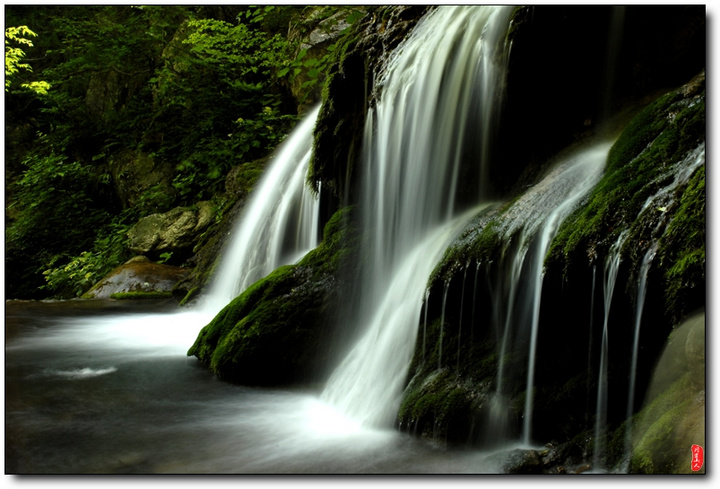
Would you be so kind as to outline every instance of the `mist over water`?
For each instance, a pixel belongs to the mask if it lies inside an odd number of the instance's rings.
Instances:
[[[86,474],[99,473],[219,473],[293,474],[314,473],[399,473],[492,472],[495,466],[481,453],[464,459],[389,429],[381,430],[364,427],[319,399],[318,392],[311,390],[284,390],[244,387],[220,381],[197,360],[184,355],[202,323],[203,315],[128,313],[121,315],[96,315],[98,311],[78,312],[60,320],[47,313],[58,310],[58,304],[34,305],[34,312],[27,311],[28,302],[8,302],[6,315],[13,324],[13,336],[6,348],[6,473]]]

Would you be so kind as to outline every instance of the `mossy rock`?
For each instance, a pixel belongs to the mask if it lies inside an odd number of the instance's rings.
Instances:
[[[651,233],[663,216],[658,213],[643,213],[643,206],[658,190],[669,183],[666,173],[669,167],[691,153],[705,140],[705,100],[704,75],[700,75],[704,83],[693,80],[690,84],[662,96],[643,110],[627,125],[610,150],[605,174],[587,198],[587,202],[564,222],[553,242],[546,261],[547,265],[561,265],[567,269],[575,264],[590,264],[605,254],[623,230],[631,230],[627,246],[636,250],[633,257],[636,264],[643,257],[639,251],[648,248],[637,245],[652,238]],[[699,87],[689,91],[688,85]]]
[[[452,445],[461,445],[470,441],[470,427],[473,423],[473,418],[478,410],[479,400],[487,394],[466,383],[458,381],[456,376],[447,369],[439,370],[428,376],[418,376],[411,382],[403,396],[403,400],[398,415],[398,423],[401,428],[412,433]]]
[[[337,272],[351,255],[354,243],[347,208],[335,214],[325,227],[323,242],[296,265],[287,265],[277,269],[248,288],[222,310],[199,334],[188,355],[197,357],[222,379],[248,385],[280,385],[298,382],[314,382],[325,372],[330,360],[329,347],[333,339],[332,329],[337,312],[336,307],[341,300],[343,286],[336,277]]]
[[[322,103],[315,129],[313,154],[311,158],[308,179],[313,188],[321,187],[343,201],[355,202],[358,182],[356,167],[359,163],[368,108],[372,104],[374,75],[382,71],[384,63],[392,51],[404,38],[427,10],[427,6],[385,6],[376,8],[367,8],[367,14],[351,26],[338,41],[322,90]]]
[[[594,282],[592,264],[600,269],[609,249],[623,230],[628,232],[618,284],[613,303],[613,341],[632,343],[631,319],[634,313],[640,264],[652,243],[658,248],[648,276],[649,289],[646,304],[664,303],[665,308],[645,308],[643,332],[644,364],[638,366],[639,383],[647,382],[651,362],[658,358],[665,339],[678,319],[705,305],[705,165],[691,166],[704,158],[705,102],[704,76],[700,75],[694,81],[655,100],[629,124],[612,148],[604,177],[561,227],[545,259],[536,379],[543,379],[535,391],[533,437],[565,443],[587,426],[586,396],[596,391],[595,376],[587,377],[588,358],[579,352],[587,352],[588,333],[586,326]],[[466,432],[483,422],[496,377],[498,339],[492,331],[493,315],[504,282],[495,280],[508,274],[518,240],[505,234],[506,211],[514,206],[512,200],[477,216],[451,245],[430,278],[427,324],[420,323],[416,349],[399,418],[403,429],[440,440],[450,439],[439,398],[449,395],[454,385],[467,386],[476,393],[468,414],[460,404],[453,425],[463,425]],[[518,431],[524,409],[526,348],[519,344],[516,351],[511,348],[503,357],[506,372],[517,372],[512,381],[506,374],[503,392],[509,431]],[[610,384],[619,391],[629,360],[613,347]],[[658,203],[659,209],[642,209],[650,197],[667,188],[667,205]],[[625,410],[616,409],[608,414],[608,430],[614,430],[623,422]],[[675,168],[696,168],[683,183],[673,186]],[[595,306],[593,324],[602,324],[602,309]],[[438,375],[440,367],[453,373],[447,378]],[[621,440],[613,456],[623,453]],[[468,326],[475,328],[473,340]],[[442,323],[443,340],[438,339]],[[442,366],[438,366],[441,346]]]
[[[320,288],[305,286],[309,270],[295,266],[286,266],[278,269],[262,280],[253,285],[225,308],[201,332],[195,344],[187,354],[196,356],[207,364],[220,378],[246,384],[270,385],[287,383],[311,377],[310,366],[314,365],[321,353],[318,348],[321,335],[316,323],[328,308],[325,299],[332,294]]]

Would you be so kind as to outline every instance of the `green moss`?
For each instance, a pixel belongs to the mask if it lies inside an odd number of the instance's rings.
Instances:
[[[188,355],[195,355],[201,360],[210,364],[211,369],[216,370],[215,352],[221,342],[237,324],[249,314],[257,304],[272,298],[277,297],[291,277],[295,267],[290,265],[279,268],[266,277],[253,284],[221,310],[209,324],[202,329],[193,346],[188,350]]]
[[[678,90],[661,97],[638,114],[625,128],[609,152],[605,174],[587,199],[587,203],[568,217],[561,226],[550,248],[547,259],[548,263],[564,263],[568,266],[584,256],[591,262],[608,249],[617,238],[622,230],[630,228],[637,218],[643,205],[665,182],[660,178],[671,164],[678,161],[704,139],[705,109],[704,94],[693,104],[682,97],[682,92]],[[641,241],[641,236],[634,235],[629,237],[629,247]]]
[[[317,190],[323,185],[330,188],[339,197],[352,171],[352,162],[362,134],[362,127],[365,116],[365,93],[364,88],[367,84],[366,62],[356,48],[360,35],[362,22],[356,22],[343,36],[338,42],[321,92],[322,104],[314,134],[313,149],[307,176],[310,187]],[[335,143],[342,139],[346,144],[339,145]]]
[[[472,252],[478,261],[491,259],[497,255],[503,243],[502,238],[498,229],[498,222],[494,220],[488,223],[482,230],[479,236],[474,242],[472,246]]]
[[[680,97],[679,92],[671,92],[659,98],[636,116],[630,122],[609,152],[607,168],[609,172],[616,171],[640,154],[662,131],[668,124],[667,118],[663,116],[669,106]]]
[[[336,275],[351,251],[351,209],[343,209],[335,214],[326,226],[323,242],[298,264],[280,267],[249,287],[222,310],[199,334],[188,354],[196,356],[221,378],[240,383],[262,385],[274,385],[297,381],[312,381],[329,359],[327,346],[331,337],[329,331],[339,298],[340,286]]]
[[[323,240],[320,246],[311,251],[299,262],[300,266],[312,267],[316,275],[335,273],[350,257],[358,249],[358,229],[355,224],[353,207],[349,206],[342,208],[335,212],[323,229]]]
[[[308,173],[308,182],[312,188],[317,189],[321,186],[336,195],[342,201],[352,200],[358,180],[355,174],[355,167],[361,151],[367,111],[372,102],[373,76],[383,68],[377,65],[383,62],[384,54],[397,46],[428,7],[420,6],[392,6],[381,8],[364,8],[369,13],[351,25],[337,42],[333,59],[327,72],[321,95],[322,104],[315,130],[313,152]],[[385,29],[385,23],[379,19],[386,19],[391,28]]]
[[[418,380],[409,386],[400,408],[398,417],[403,425],[412,426],[420,432],[438,438],[443,438],[450,442],[456,442],[461,441],[457,434],[458,430],[457,425],[469,418],[472,408],[472,399],[477,396],[469,386],[457,382],[455,376],[446,370],[441,370],[423,380]]]
[[[158,299],[171,298],[173,293],[169,292],[152,291],[150,292],[135,291],[133,292],[120,292],[109,295],[111,299],[122,300],[149,299]]]
[[[190,289],[181,300],[179,303],[179,306],[184,306],[188,304],[192,300],[198,296],[200,292],[201,288],[196,286]]]
[[[666,295],[666,308],[676,322],[690,311],[704,304],[706,274],[705,276],[706,203],[705,165],[698,168],[682,193],[678,207],[661,240],[659,254],[661,265],[665,270],[665,277],[667,281]],[[698,303],[698,299],[702,299],[704,303]]]
[[[495,213],[494,207],[489,207],[479,214],[476,221],[470,225],[468,229],[460,235],[450,247],[446,250],[442,259],[434,269],[429,279],[430,285],[439,281],[447,282],[451,280],[457,271],[467,264],[489,261],[498,256],[503,243],[502,237],[499,231],[499,219],[490,217]]]

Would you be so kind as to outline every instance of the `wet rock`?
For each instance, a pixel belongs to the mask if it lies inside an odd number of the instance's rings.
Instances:
[[[153,294],[160,296],[164,294],[169,295],[174,285],[187,276],[189,270],[179,267],[155,263],[144,257],[135,257],[111,272],[88,291],[83,297],[94,299],[109,298],[115,294],[125,294],[132,293]]]
[[[346,262],[354,263],[349,254],[354,247],[342,209],[326,224],[323,242],[296,265],[282,266],[249,287],[217,314],[215,318],[201,330],[188,355],[195,356],[222,379],[248,385],[282,385],[297,382],[313,382],[324,378],[331,363],[330,347],[335,340],[333,327],[336,317],[338,304],[346,290],[338,272]]]
[[[356,191],[357,180],[354,174],[362,145],[364,123],[369,105],[373,103],[373,84],[377,73],[382,71],[394,48],[398,46],[428,8],[421,6],[392,6],[381,8],[355,23],[350,33],[345,39],[343,45],[336,49],[337,61],[329,68],[323,94],[323,103],[316,126],[315,143],[308,179],[317,187],[321,186],[333,195],[343,200]],[[336,141],[345,141],[339,146]]]
[[[511,474],[535,474],[542,473],[543,464],[538,453],[536,450],[515,449],[504,454],[503,472]]]

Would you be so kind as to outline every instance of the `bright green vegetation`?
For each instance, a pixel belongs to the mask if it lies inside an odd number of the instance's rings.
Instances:
[[[332,43],[311,48],[301,45],[310,32],[325,22],[329,30],[340,21],[352,23],[365,11],[359,7],[243,6],[8,6],[6,13],[6,185],[7,196],[6,259],[7,290],[12,298],[74,297],[127,257],[124,234],[140,217],[205,200],[216,202],[219,215],[234,203],[224,194],[225,178],[231,169],[241,167],[236,184],[249,189],[262,171],[263,162],[294,125],[301,107],[315,97],[336,45]]]
[[[5,89],[7,93],[12,85],[12,80],[16,74],[23,70],[32,71],[32,66],[28,63],[23,61],[26,55],[22,46],[32,47],[34,43],[28,38],[37,36],[38,35],[26,26],[18,26],[5,28]],[[44,81],[33,81],[28,83],[23,83],[21,87],[39,95],[46,95],[50,85]]]

